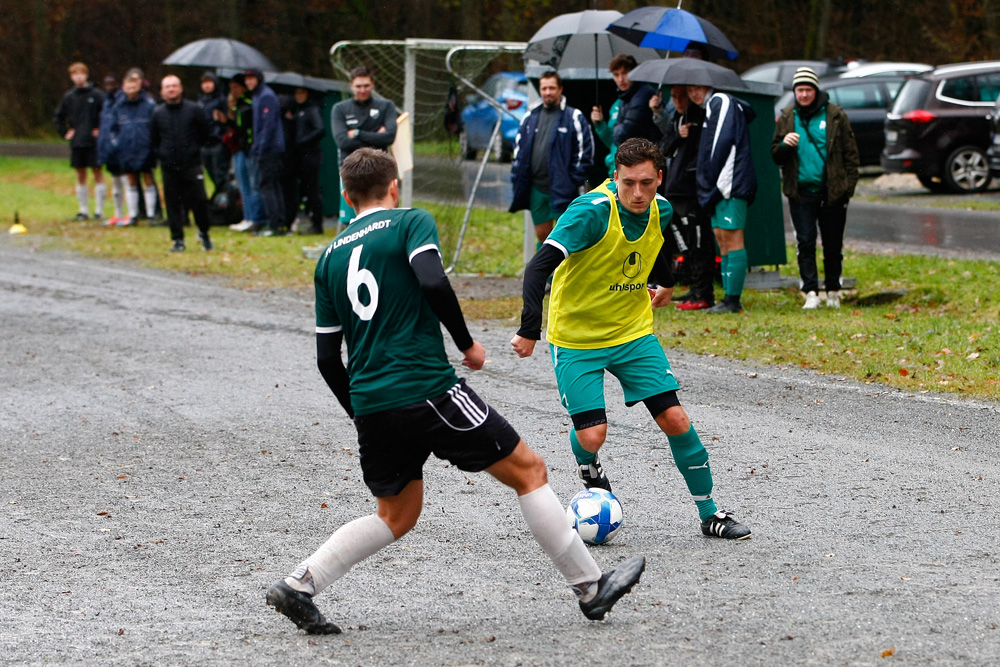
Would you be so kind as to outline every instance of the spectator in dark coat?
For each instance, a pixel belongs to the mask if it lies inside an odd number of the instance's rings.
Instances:
[[[296,88],[294,95],[294,100],[285,114],[292,125],[291,134],[294,142],[285,158],[290,180],[290,186],[286,193],[286,222],[290,227],[297,217],[301,200],[305,197],[307,209],[311,223],[307,233],[314,234],[323,234],[323,206],[319,182],[319,174],[323,156],[320,146],[325,130],[318,105],[312,101],[308,89]]]
[[[91,169],[94,175],[95,219],[103,219],[103,204],[106,194],[106,187],[98,158],[97,142],[100,132],[100,118],[104,105],[104,95],[89,82],[89,70],[83,62],[70,64],[69,71],[74,87],[64,95],[55,113],[54,121],[60,136],[69,141],[71,148],[71,166],[76,170],[77,176],[76,192],[79,208],[74,220],[81,221],[89,219],[87,168]]]
[[[104,108],[101,114],[100,131],[98,138],[98,162],[104,166],[111,176],[114,216],[104,222],[105,226],[114,226],[128,221],[125,212],[125,196],[127,180],[121,170],[110,158],[111,143],[110,138],[110,127],[113,117],[111,112],[116,102],[124,96],[121,90],[119,81],[116,75],[109,73],[103,78],[102,87],[105,97]]]
[[[145,184],[143,195],[147,213],[155,211],[158,194],[151,173],[155,163],[150,134],[150,120],[156,105],[151,97],[142,91],[142,77],[134,73],[126,77],[122,87],[123,96],[112,107],[109,132],[111,136],[109,159],[128,179],[126,198],[129,219],[120,225],[127,226],[137,224],[139,196],[139,175],[141,174]]]
[[[171,252],[185,251],[184,226],[188,219],[188,211],[192,212],[199,231],[199,239],[206,251],[213,247],[209,237],[209,222],[207,199],[204,186],[202,150],[211,131],[209,121],[200,105],[183,98],[183,89],[179,78],[170,74],[161,81],[161,96],[165,102],[156,108],[151,121],[151,144],[155,149],[161,165],[168,222],[173,243]]]
[[[263,73],[259,70],[248,70],[243,74],[246,87],[252,98],[253,132],[253,143],[251,147],[251,156],[256,166],[263,216],[266,221],[266,229],[262,229],[257,232],[259,236],[275,236],[284,234],[284,207],[281,184],[281,169],[282,157],[286,149],[281,119],[281,108],[279,100],[274,91],[264,83]]]
[[[605,160],[609,177],[613,177],[615,169],[615,156],[618,146],[627,139],[636,137],[648,139],[656,144],[662,135],[652,120],[652,114],[649,108],[649,101],[655,91],[646,84],[632,82],[629,78],[629,73],[638,65],[633,55],[619,54],[610,61],[609,68],[618,89],[618,98],[611,107],[607,121],[600,106],[593,106],[591,113],[591,119],[594,125],[594,133],[609,149],[609,153]]]
[[[221,190],[226,188],[230,166],[230,153],[221,141],[226,129],[227,97],[221,89],[216,75],[211,72],[202,73],[200,84],[201,92],[197,101],[209,123],[209,132],[207,140],[202,150],[202,160],[214,187],[212,198]]]

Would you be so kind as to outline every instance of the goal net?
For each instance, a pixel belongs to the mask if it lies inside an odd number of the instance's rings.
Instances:
[[[484,99],[498,94],[509,77],[502,72],[523,72],[523,44],[500,42],[469,42],[410,39],[349,41],[334,43],[330,53],[332,66],[346,80],[351,69],[364,64],[374,73],[376,95],[392,100],[401,111],[408,114],[413,143],[413,170],[404,174],[401,205],[411,205],[430,210],[437,219],[444,263],[458,273],[516,275],[523,268],[526,245],[523,214],[506,213],[511,201],[509,147],[498,131],[488,162],[482,164],[486,151],[481,127],[502,114]],[[463,108],[472,119],[467,127],[459,127]],[[529,83],[519,84],[525,94],[535,95]],[[508,131],[515,118],[516,109],[507,118]],[[474,189],[471,211],[467,207]]]

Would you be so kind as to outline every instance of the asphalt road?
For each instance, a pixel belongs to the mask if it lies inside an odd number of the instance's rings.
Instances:
[[[593,550],[606,568],[636,553],[646,554],[649,566],[641,582],[603,623],[588,622],[528,534],[511,493],[485,476],[468,476],[434,459],[427,465],[425,517],[411,534],[350,572],[317,600],[329,617],[346,629],[341,636],[307,637],[264,605],[264,591],[343,523],[374,508],[360,479],[354,432],[316,371],[309,293],[237,291],[213,281],[29,249],[26,240],[2,238],[0,251],[0,662],[16,664],[658,665],[891,664],[883,655],[908,665],[988,665],[1000,662],[998,406],[927,394],[911,394],[789,368],[755,368],[710,357],[672,355],[684,402],[710,450],[718,500],[754,528],[752,540],[734,544],[700,536],[694,511],[665,443],[642,408],[624,409],[619,391],[609,382],[611,436],[602,457],[626,511],[626,530],[613,545]],[[508,350],[510,323],[475,323],[473,331],[489,350],[490,363],[469,380],[547,458],[552,486],[565,502],[578,489],[566,435],[569,422],[559,404],[547,354],[519,361]]]

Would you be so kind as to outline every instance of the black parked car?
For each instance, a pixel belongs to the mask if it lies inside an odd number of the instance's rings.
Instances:
[[[820,79],[819,88],[829,94],[831,103],[839,105],[844,109],[856,138],[861,166],[878,165],[885,142],[885,120],[889,109],[906,79],[902,74],[890,76],[871,76],[860,78],[836,78]],[[794,104],[794,91],[788,91],[776,103],[776,117],[787,104]]]
[[[880,161],[886,172],[915,173],[923,185],[933,191],[949,191],[957,193],[971,193],[986,190],[991,180],[986,153],[991,141],[991,124],[989,119],[1000,90],[1000,61],[944,65],[930,72],[909,78],[900,91],[885,123],[885,147]]]

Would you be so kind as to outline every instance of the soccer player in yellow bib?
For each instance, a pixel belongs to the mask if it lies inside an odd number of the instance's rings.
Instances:
[[[677,396],[678,385],[660,344],[653,333],[652,309],[669,305],[674,283],[669,256],[660,253],[665,229],[673,214],[669,201],[656,194],[662,179],[663,156],[649,140],[636,138],[622,143],[616,155],[614,178],[575,200],[558,220],[554,229],[525,270],[521,327],[510,343],[520,357],[530,356],[541,336],[542,304],[546,280],[554,270],[549,308],[547,336],[561,400],[573,420],[570,440],[584,486],[611,489],[597,456],[608,435],[603,383],[605,370],[612,373],[622,385],[627,407],[643,402],[667,437],[675,461],[699,510],[703,535],[734,539],[748,539],[752,531],[727,511],[719,511],[712,497],[713,483],[708,454]],[[654,290],[646,288],[650,279],[659,286]]]

